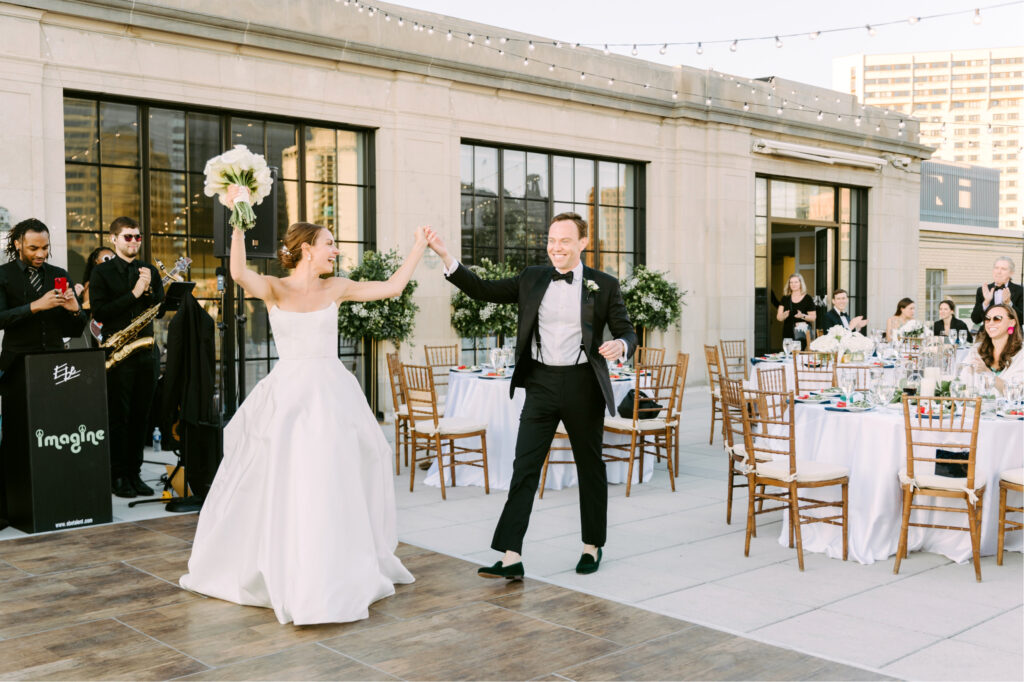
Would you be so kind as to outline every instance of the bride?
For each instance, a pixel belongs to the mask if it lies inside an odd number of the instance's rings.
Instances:
[[[279,260],[292,274],[283,278],[261,275],[247,268],[243,232],[233,230],[230,260],[231,277],[250,294],[266,302],[279,360],[271,372],[256,385],[224,430],[224,457],[200,515],[187,573],[179,583],[190,590],[241,604],[272,608],[280,623],[309,624],[367,619],[369,604],[395,593],[394,584],[415,581],[394,553],[397,546],[396,519],[389,446],[354,377],[337,358],[337,306],[340,301],[367,301],[398,296],[407,284],[426,247],[424,228],[419,228],[408,259],[388,281],[358,282],[331,275],[338,252],[329,230],[302,221],[289,226]],[[240,191],[232,186],[229,198],[236,199]]]

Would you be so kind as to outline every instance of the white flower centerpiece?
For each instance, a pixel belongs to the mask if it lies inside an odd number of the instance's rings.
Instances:
[[[273,181],[270,170],[263,156],[252,152],[244,145],[237,145],[232,149],[207,161],[204,171],[205,177],[204,194],[210,197],[217,195],[221,204],[228,208],[227,193],[230,185],[237,185],[245,190],[234,202],[229,222],[232,227],[247,230],[255,226],[255,215],[251,206],[260,204],[265,197],[269,195]]]
[[[919,321],[915,319],[909,321],[897,329],[897,333],[901,338],[914,339],[923,337],[924,333],[924,325]]]
[[[810,350],[817,352],[835,354],[839,357],[847,360],[860,361],[874,350],[874,342],[858,332],[849,330],[839,324],[831,328],[829,332],[811,342]]]

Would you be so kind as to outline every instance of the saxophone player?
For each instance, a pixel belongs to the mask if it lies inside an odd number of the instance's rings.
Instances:
[[[112,485],[113,495],[128,498],[155,493],[140,477],[149,414],[157,383],[159,367],[156,345],[133,353],[108,371],[107,380]],[[136,317],[163,300],[164,293],[159,274],[154,266],[138,260],[143,238],[138,222],[129,217],[118,217],[111,223],[109,235],[116,257],[98,265],[92,271],[89,286],[93,317],[102,324],[105,339],[128,326]],[[139,336],[153,336],[153,326],[152,321],[140,331]]]

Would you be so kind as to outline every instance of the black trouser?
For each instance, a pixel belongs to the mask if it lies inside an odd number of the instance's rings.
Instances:
[[[158,372],[158,362],[155,349],[144,349],[135,352],[107,372],[108,411],[111,457],[111,478],[132,477],[140,473],[147,434],[148,419],[155,391]]]
[[[499,551],[521,551],[539,481],[540,473],[559,421],[565,425],[571,444],[578,475],[580,512],[583,543],[601,547],[605,544],[607,520],[607,476],[601,453],[605,403],[593,368],[588,364],[560,367],[536,363],[526,380],[526,399],[520,418],[511,483],[507,500],[493,537],[492,548]]]

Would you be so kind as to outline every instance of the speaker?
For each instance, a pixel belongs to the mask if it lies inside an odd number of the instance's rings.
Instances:
[[[246,252],[249,259],[277,258],[277,229],[279,181],[280,173],[277,167],[270,167],[273,182],[271,191],[259,205],[253,206],[256,221],[255,226],[245,232]],[[214,255],[218,258],[230,257],[230,233],[232,228],[229,224],[230,212],[214,196]]]

